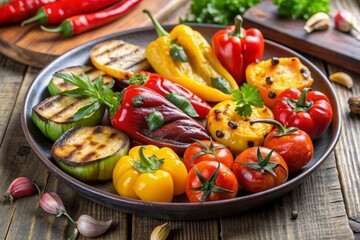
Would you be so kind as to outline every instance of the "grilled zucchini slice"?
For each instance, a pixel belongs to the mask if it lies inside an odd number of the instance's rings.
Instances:
[[[102,71],[98,70],[91,66],[72,66],[74,67],[69,67],[61,70],[56,73],[64,73],[73,74],[80,77],[85,73],[93,83],[95,82],[97,78],[102,76],[104,79],[104,86],[106,86],[114,82],[114,80],[111,76],[107,75]],[[54,76],[50,81],[48,85],[48,90],[52,96],[59,94],[65,91],[71,90],[77,88],[75,85],[65,82],[62,78],[56,77]]]
[[[115,78],[124,80],[125,79],[129,79],[135,72],[148,69],[150,66],[145,56],[144,49],[139,46],[127,43],[121,40],[110,40],[108,41],[102,42],[93,47],[90,52],[90,57],[91,61],[96,68]]]
[[[52,148],[52,154],[59,167],[72,176],[83,181],[108,180],[112,178],[113,169],[120,158],[128,153],[130,146],[130,141],[126,134],[119,130],[108,126],[95,126],[91,127],[76,127],[69,130],[62,135],[54,144]]]
[[[73,116],[79,109],[92,103],[94,99],[88,98],[77,98],[69,96],[63,95],[56,95],[46,99],[32,109],[32,119],[34,123],[40,130],[44,135],[53,141],[55,141],[67,130],[76,126],[94,126],[99,124],[103,117],[105,112],[106,107],[102,106],[91,114],[79,120],[75,121]]]

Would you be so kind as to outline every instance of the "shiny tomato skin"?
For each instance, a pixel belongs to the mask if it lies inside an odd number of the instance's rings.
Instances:
[[[282,164],[273,169],[276,174],[276,177],[269,172],[262,173],[261,171],[253,169],[240,163],[258,163],[257,152],[258,147],[253,147],[247,149],[238,155],[235,160],[233,166],[233,171],[236,176],[238,180],[239,186],[247,191],[252,193],[259,192],[272,188],[286,182],[288,175],[288,168],[286,163],[282,156],[274,151],[271,156],[270,161],[271,162]],[[260,147],[260,151],[263,158],[270,153],[271,149],[263,147]]]
[[[204,150],[203,146],[199,143],[197,142],[193,142],[185,151],[183,157],[183,161],[188,171],[196,164],[203,161],[218,161],[215,155],[211,153],[207,153],[200,156],[196,158],[192,161],[190,161],[193,156],[199,152]],[[220,148],[215,150],[219,158],[220,162],[224,164],[231,169],[233,164],[234,158],[231,151],[226,147],[224,145],[224,148]],[[202,140],[209,148],[210,145],[210,140]],[[219,146],[221,146],[221,144],[217,142],[212,141],[214,147]]]
[[[236,198],[238,191],[238,182],[235,175],[228,167],[221,163],[220,164],[220,168],[217,175],[214,185],[231,191],[234,193],[223,193],[211,192],[204,201],[213,201],[227,199]],[[186,179],[185,186],[185,191],[188,198],[189,202],[201,202],[201,198],[204,192],[200,191],[192,190],[192,188],[196,188],[202,186],[202,184],[195,171],[193,166],[190,171]],[[204,161],[196,164],[196,166],[202,176],[207,180],[209,179],[218,166],[219,163],[214,161]]]
[[[276,136],[279,130],[275,129],[266,136],[264,143],[264,147],[271,149],[273,149],[282,156],[287,164],[290,174],[298,171],[310,161],[313,155],[314,151],[313,143],[310,137],[306,132],[299,129],[295,132],[282,136]]]

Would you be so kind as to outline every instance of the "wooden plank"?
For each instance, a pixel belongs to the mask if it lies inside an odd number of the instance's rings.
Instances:
[[[340,32],[334,29],[333,22],[327,31],[314,32],[308,35],[303,29],[305,22],[302,20],[292,20],[288,18],[279,17],[277,13],[277,7],[270,1],[265,1],[248,10],[244,15],[245,22],[244,23],[246,27],[254,27],[260,29],[266,38],[273,40],[287,46],[306,53],[312,55],[354,71],[360,72],[360,43],[353,37],[347,34]],[[338,9],[339,9],[343,6],[353,13],[357,17],[359,22],[360,10],[359,5],[354,1],[335,1],[336,3],[332,5],[332,11],[331,16],[333,17]],[[343,2],[347,2],[345,6]]]
[[[22,27],[17,24],[5,27],[0,27],[0,52],[9,57],[23,63],[33,66],[42,67],[58,56],[71,49],[84,43],[109,34],[135,28],[151,25],[151,21],[141,10],[147,9],[154,13],[154,16],[161,21],[168,18],[172,13],[185,4],[188,0],[174,0],[170,1],[164,0],[158,0],[156,1],[142,1],[134,10],[117,20],[100,28],[72,37],[64,37],[59,34],[48,33],[41,30],[38,23],[32,24]]]

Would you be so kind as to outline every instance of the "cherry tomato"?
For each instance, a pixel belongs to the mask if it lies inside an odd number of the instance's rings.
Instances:
[[[223,164],[219,162],[211,161],[202,161],[204,162],[197,163],[190,171],[186,179],[185,186],[185,191],[189,201],[194,202],[213,201],[226,199],[235,198],[238,192],[238,182],[235,175],[228,167]]]
[[[235,160],[233,166],[233,171],[236,176],[238,180],[239,185],[249,192],[260,192],[274,187],[279,185],[283,183],[287,180],[288,176],[288,168],[286,163],[282,156],[274,151],[268,148],[262,147],[253,147],[247,149],[238,155]]]
[[[231,152],[228,148],[221,144],[217,142],[210,140],[197,140],[187,148],[184,153],[183,157],[183,161],[188,171],[196,164],[202,161],[214,161],[218,162],[219,161],[224,164],[231,169],[232,167],[234,158]]]

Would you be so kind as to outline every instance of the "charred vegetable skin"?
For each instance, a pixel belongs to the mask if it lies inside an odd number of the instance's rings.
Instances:
[[[126,88],[124,93],[122,102],[120,107],[111,120],[113,126],[128,133],[131,138],[141,143],[152,144],[163,147],[170,147],[177,153],[183,153],[188,146],[193,142],[192,139],[209,139],[209,136],[205,128],[193,119],[180,110],[162,96],[154,91],[146,87],[133,85]],[[150,119],[151,114],[155,112],[159,114],[160,117],[155,117],[154,119]],[[154,129],[149,129],[149,124],[154,124],[158,126]]]
[[[328,98],[321,92],[305,88],[304,90],[300,91],[296,89],[290,89],[286,90],[279,95],[279,100],[274,107],[274,115],[276,120],[288,127],[295,127],[307,132],[312,139],[316,139],[323,135],[326,130],[329,126],[332,120],[333,114],[332,107]]]
[[[48,28],[41,26],[44,31],[51,32],[55,32],[63,34],[65,36],[70,36],[79,34],[101,26],[113,21],[118,18],[122,16],[129,11],[134,8],[137,4],[141,2],[141,0],[125,0],[127,1],[122,1],[118,4],[110,8],[96,12],[87,14],[83,14],[72,16],[61,22],[60,26],[56,28]]]
[[[193,93],[179,84],[175,83],[164,77],[158,74],[149,72],[142,71],[130,78],[129,84],[134,85],[142,85],[147,87],[155,91],[161,95],[165,97],[181,109],[188,108],[188,104],[184,102],[187,101],[195,109],[197,116],[187,114],[192,117],[206,118],[211,108],[209,104]],[[183,101],[178,101],[178,103],[174,103],[174,101],[171,101],[172,97],[169,97],[175,94],[181,96]],[[176,99],[180,99],[179,97]]]
[[[218,58],[223,65],[231,74],[238,84],[240,85],[244,82],[245,76],[245,70],[248,65],[254,62],[262,59],[264,48],[264,38],[261,32],[257,29],[253,28],[245,30],[241,27],[243,22],[242,17],[238,15],[235,19],[235,25],[229,26],[226,29],[218,31],[212,38],[212,45],[215,53]]]
[[[231,91],[238,88],[237,83],[226,69],[221,64],[217,58],[211,47],[204,37],[198,32],[193,30],[191,27],[181,24],[174,27],[170,33],[166,32],[147,10],[144,10],[145,13],[149,14],[158,33],[159,37],[155,40],[148,44],[145,50],[145,54],[147,59],[156,72],[181,85],[188,89],[206,101],[215,102],[231,99]]]
[[[94,127],[76,127],[69,130],[62,135],[54,144],[52,148],[52,155],[59,166],[66,172],[78,179],[83,181],[108,180],[112,178],[113,169],[120,158],[128,153],[130,146],[130,142],[126,134],[118,130],[108,126],[96,126]]]
[[[187,174],[186,168],[176,153],[169,148],[159,148],[153,145],[146,145],[144,146],[137,146],[132,148],[127,155],[122,157],[115,166],[113,173],[113,183],[116,190],[121,196],[136,199],[140,199],[145,201],[164,202],[171,202],[174,196],[182,194],[185,192],[185,181]]]
[[[55,0],[14,0],[0,7],[0,9],[1,14],[0,15],[0,26],[3,25],[13,23],[18,23],[28,18],[33,16],[37,12],[40,7],[46,4],[51,3],[57,1]]]

